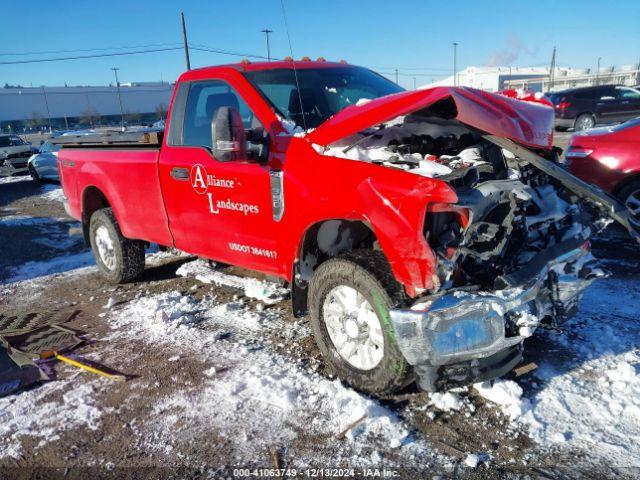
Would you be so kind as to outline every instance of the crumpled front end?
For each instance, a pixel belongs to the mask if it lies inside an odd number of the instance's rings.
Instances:
[[[590,252],[589,237],[600,221],[598,213],[592,211],[565,185],[515,155],[488,142],[480,144],[479,150],[486,163],[445,177],[456,190],[458,201],[455,205],[435,204],[428,206],[424,234],[438,261],[436,288],[427,295],[416,300],[410,308],[391,310],[391,319],[399,348],[418,376],[418,383],[425,390],[431,391],[502,376],[521,362],[524,341],[541,325],[556,328],[558,323],[574,314],[583,291],[596,279],[606,275]]]
[[[605,275],[589,251],[588,242],[577,246],[575,241],[568,241],[534,259],[525,278],[520,278],[521,282],[501,290],[487,291],[462,289],[420,300],[410,309],[397,309],[389,312],[400,350],[417,373],[419,386],[429,392],[455,385],[485,380],[505,374],[522,361],[523,341],[532,334],[541,322],[547,321],[552,324],[573,314],[583,291],[596,279]],[[547,261],[547,256],[555,256]]]

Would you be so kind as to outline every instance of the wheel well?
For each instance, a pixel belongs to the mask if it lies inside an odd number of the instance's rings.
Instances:
[[[82,222],[83,234],[86,242],[89,244],[89,222],[94,212],[100,209],[109,207],[110,205],[105,195],[97,187],[89,186],[84,191],[82,197]]]
[[[370,227],[365,222],[339,219],[331,219],[319,222],[308,228],[303,237],[294,267],[292,286],[292,301],[295,316],[304,316],[307,312],[307,290],[309,282],[318,266],[328,259],[335,257],[342,253],[358,249],[380,249],[376,236]]]

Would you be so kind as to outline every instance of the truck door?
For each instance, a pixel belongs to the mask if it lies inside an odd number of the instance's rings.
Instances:
[[[177,248],[211,259],[270,273],[277,273],[277,243],[279,223],[273,220],[269,167],[247,155],[227,162],[213,157],[211,123],[218,107],[233,107],[240,111],[245,129],[249,130],[261,127],[260,121],[240,95],[227,83],[221,80],[184,82],[176,93],[165,145],[161,153],[159,171],[171,231]]]

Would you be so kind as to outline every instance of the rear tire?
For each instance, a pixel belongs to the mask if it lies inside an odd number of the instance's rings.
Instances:
[[[574,124],[574,130],[579,131],[589,129],[595,127],[596,123],[596,120],[593,114],[586,113],[578,116]]]
[[[133,281],[143,273],[145,262],[145,251],[144,242],[137,240],[131,240],[124,237],[120,229],[116,218],[111,208],[105,208],[95,211],[90,219],[89,237],[92,249],[98,268],[103,276],[113,283],[124,283]]]
[[[637,228],[640,228],[640,180],[636,180],[631,183],[620,190],[618,197],[633,214],[633,222]]]
[[[386,395],[396,392],[414,380],[413,372],[398,348],[389,315],[389,309],[399,304],[404,297],[403,289],[393,276],[386,258],[380,251],[363,250],[351,252],[329,260],[320,265],[315,272],[309,287],[310,322],[316,342],[328,364],[341,380],[359,390],[374,395]],[[337,299],[345,294],[352,296],[344,302],[355,306],[350,313],[341,308],[342,301]]]

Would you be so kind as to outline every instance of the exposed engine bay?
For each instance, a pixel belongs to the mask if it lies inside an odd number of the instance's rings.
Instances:
[[[326,148],[315,146],[321,154],[374,163],[445,181],[455,189],[459,197],[458,208],[444,211],[427,211],[424,235],[438,257],[438,282],[431,294],[452,288],[469,287],[491,290],[507,288],[513,280],[510,276],[553,245],[573,240],[582,244],[589,238],[593,224],[599,227],[606,225],[599,217],[599,212],[586,208],[577,195],[543,172],[484,138],[482,133],[451,118],[444,118],[441,111],[434,113],[432,109],[423,109],[346,138]]]

